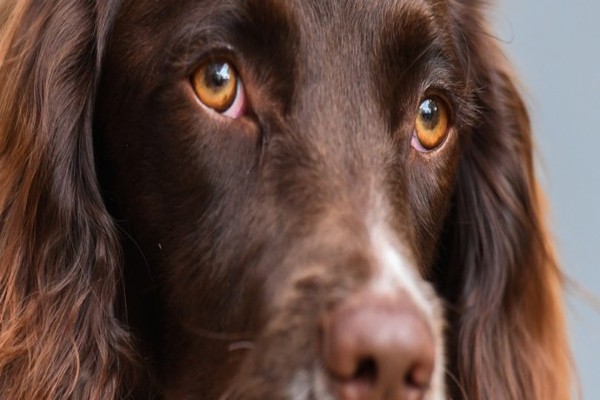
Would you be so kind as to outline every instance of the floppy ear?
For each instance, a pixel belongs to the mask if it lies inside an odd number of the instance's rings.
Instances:
[[[17,1],[1,41],[0,61],[0,398],[15,399],[57,399],[61,398],[106,399],[119,398],[126,367],[133,359],[128,335],[117,320],[117,296],[120,289],[119,250],[112,222],[104,207],[96,179],[92,143],[92,123],[93,105],[105,37],[116,5],[114,1],[55,0],[43,1]]]
[[[534,171],[532,138],[528,116],[507,62],[484,23],[477,1],[452,1],[454,17],[458,23],[460,41],[457,48],[469,73],[480,112],[480,122],[472,132],[461,162],[453,210],[447,223],[440,269],[446,276],[440,280],[441,289],[449,300],[449,313],[452,329],[450,364],[454,382],[454,398],[483,399],[529,399],[546,400],[570,398],[570,381],[571,365],[562,312],[562,277],[551,249],[542,219],[543,206]]]

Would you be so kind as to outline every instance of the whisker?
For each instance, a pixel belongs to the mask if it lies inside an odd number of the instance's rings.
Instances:
[[[254,334],[247,332],[218,332],[196,327],[191,326],[188,324],[181,324],[182,328],[198,337],[205,339],[220,341],[231,342],[244,342],[253,343],[249,338],[253,338]]]
[[[445,375],[449,377],[450,379],[456,386],[459,390],[461,395],[461,398],[468,398],[467,394],[465,389],[458,378],[447,368],[445,368]]]
[[[238,351],[242,351],[246,350],[246,351],[254,349],[255,345],[252,341],[245,340],[241,340],[243,341],[238,341],[231,343],[228,347],[228,351],[231,352]]]

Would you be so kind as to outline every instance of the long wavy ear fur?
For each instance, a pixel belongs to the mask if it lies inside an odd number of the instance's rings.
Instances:
[[[100,1],[70,0],[40,1],[17,1],[4,30],[0,53],[0,399],[108,399],[119,398],[126,368],[134,360],[128,335],[117,320],[118,294],[120,277],[117,240],[110,217],[105,210],[96,180],[92,144],[92,112],[104,42],[115,5],[113,0]]]
[[[453,398],[496,399],[564,400],[570,397],[571,364],[562,312],[562,276],[554,257],[542,219],[542,206],[534,171],[532,138],[528,116],[505,58],[484,22],[479,1],[459,0],[451,2],[452,13],[459,24],[458,33],[464,66],[469,71],[481,115],[480,125],[473,131],[460,167],[453,211],[448,221],[443,245],[445,249],[439,269],[445,276],[440,282],[441,289],[450,300],[451,340],[450,369],[454,379]]]

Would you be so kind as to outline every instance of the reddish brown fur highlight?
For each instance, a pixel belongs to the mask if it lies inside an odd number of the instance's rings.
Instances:
[[[119,251],[112,224],[102,204],[92,166],[90,116],[98,74],[100,53],[110,15],[110,2],[104,7],[78,1],[19,2],[2,43],[7,46],[0,70],[0,255],[0,397],[14,399],[43,399],[76,398],[103,399],[116,398],[122,393],[126,368],[132,357],[129,335],[116,319],[119,285]]]

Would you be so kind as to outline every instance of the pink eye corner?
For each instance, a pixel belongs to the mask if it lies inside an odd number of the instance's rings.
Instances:
[[[235,68],[228,60],[210,60],[202,64],[193,74],[191,78],[192,86],[201,105],[208,109],[227,117],[235,119],[244,116],[246,112],[247,104],[245,89],[243,84]]]
[[[240,118],[246,114],[246,109],[247,105],[246,96],[245,90],[241,80],[238,80],[235,98],[233,102],[229,108],[221,114],[231,118]]]

